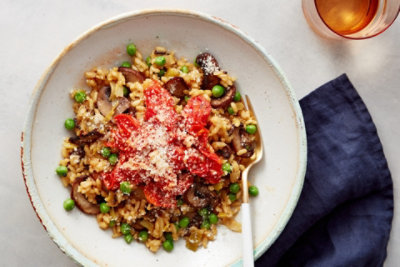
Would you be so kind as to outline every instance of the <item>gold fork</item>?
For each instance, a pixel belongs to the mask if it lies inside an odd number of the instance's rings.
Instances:
[[[256,147],[254,152],[256,156],[251,160],[247,163],[247,167],[243,170],[242,175],[242,194],[243,192],[241,209],[242,213],[242,229],[243,245],[242,249],[243,257],[243,267],[250,267],[254,266],[253,243],[252,235],[251,218],[250,207],[249,203],[248,182],[248,173],[252,166],[253,166],[261,160],[263,155],[263,148],[261,134],[259,129],[257,129],[256,134]],[[253,107],[248,96],[246,94],[245,99],[246,97],[247,108],[250,112],[253,117],[257,120]]]

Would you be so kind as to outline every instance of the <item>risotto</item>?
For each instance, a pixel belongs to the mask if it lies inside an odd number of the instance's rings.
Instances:
[[[73,132],[73,137],[65,138],[62,148],[62,159],[56,170],[64,186],[71,187],[71,197],[64,201],[64,207],[68,212],[76,206],[84,213],[96,216],[99,227],[104,230],[111,229],[113,238],[123,237],[128,244],[135,240],[143,244],[152,252],[158,251],[161,246],[167,251],[172,251],[175,241],[181,238],[186,239],[186,247],[194,251],[201,246],[206,247],[208,242],[216,238],[218,224],[224,225],[233,231],[241,232],[241,225],[234,219],[241,206],[241,173],[248,161],[255,158],[255,143],[257,123],[251,113],[247,110],[235,85],[235,79],[222,69],[214,56],[207,52],[199,54],[193,63],[175,56],[174,52],[157,46],[145,60],[134,44],[129,44],[126,51],[132,59],[110,69],[95,68],[85,73],[87,88],[73,89],[70,93],[73,103],[74,118],[65,119],[65,128]],[[250,195],[257,195],[259,190],[254,186],[250,186]]]

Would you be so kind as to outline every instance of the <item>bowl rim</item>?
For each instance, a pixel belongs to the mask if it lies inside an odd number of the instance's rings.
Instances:
[[[64,48],[61,52],[46,69],[36,84],[31,95],[23,130],[21,134],[21,165],[24,183],[31,204],[40,222],[52,240],[61,250],[65,254],[78,264],[86,266],[97,266],[97,264],[84,255],[70,244],[57,228],[50,218],[46,211],[37,191],[31,164],[31,139],[33,122],[35,118],[38,104],[43,90],[52,74],[60,61],[71,49],[90,36],[105,27],[109,27],[134,17],[150,15],[164,15],[183,16],[195,18],[217,25],[234,34],[255,49],[270,66],[278,78],[286,92],[293,110],[298,131],[299,155],[298,170],[296,179],[292,189],[292,193],[279,219],[267,238],[262,241],[254,250],[255,259],[259,258],[273,243],[278,237],[285,227],[291,216],[297,204],[303,186],[307,162],[307,142],[304,121],[301,108],[294,91],[284,73],[277,63],[256,40],[250,37],[236,26],[218,17],[204,13],[196,11],[180,9],[145,9],[134,11],[126,12],[103,21],[86,31]],[[231,266],[241,266],[242,258],[234,262]]]

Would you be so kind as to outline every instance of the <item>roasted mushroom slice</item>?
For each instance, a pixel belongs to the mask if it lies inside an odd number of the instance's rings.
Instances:
[[[246,158],[250,158],[254,153],[254,151],[256,146],[255,142],[250,142],[250,143],[245,146],[247,147],[245,147],[247,151],[246,153],[241,155],[241,157]]]
[[[206,52],[199,54],[196,58],[196,63],[200,66],[203,71],[204,74],[207,75],[212,74],[220,69],[217,61],[213,55],[207,52]]]
[[[224,108],[228,107],[233,100],[234,97],[236,92],[236,88],[235,85],[233,85],[226,91],[225,95],[219,98],[213,98],[211,101],[211,106],[215,108]]]
[[[232,150],[229,145],[227,145],[225,146],[220,149],[216,151],[216,153],[226,159],[229,159],[232,153]]]
[[[114,112],[114,116],[118,115],[119,114],[123,113],[130,108],[130,102],[127,98],[123,97],[119,97],[118,99],[119,103]]]
[[[174,96],[180,98],[184,97],[185,94],[184,91],[189,89],[186,83],[182,77],[175,77],[171,79],[165,84],[165,88]]]
[[[72,155],[76,155],[80,158],[83,158],[85,156],[85,152],[83,147],[82,146],[78,146],[71,154]]]
[[[73,143],[77,145],[82,146],[95,142],[95,141],[103,136],[104,135],[98,132],[99,131],[94,130],[85,135],[78,136],[74,136],[69,138],[69,142]]]
[[[194,184],[193,183],[192,187],[187,190],[183,197],[184,197],[185,202],[186,202],[190,205],[196,208],[212,207],[213,208],[217,205],[218,201],[218,197],[216,193],[214,191],[210,191],[207,186],[204,185]]]
[[[145,76],[140,72],[127,67],[120,67],[119,66],[118,71],[122,73],[125,78],[126,82],[126,83],[131,82],[131,83],[138,82],[142,83],[145,79]]]
[[[202,89],[205,90],[212,90],[212,89],[214,86],[219,84],[221,80],[220,79],[219,77],[212,74],[207,74],[203,76],[203,80],[201,86]]]
[[[110,100],[109,99],[111,91],[111,88],[108,86],[103,86],[99,91],[97,97],[97,106],[100,112],[103,116],[106,116],[112,109],[112,104]]]
[[[78,190],[80,183],[87,179],[89,177],[85,176],[83,177],[77,178],[72,185],[71,196],[71,197],[75,202],[76,206],[83,212],[90,215],[95,215],[99,213],[100,213],[100,211],[99,206],[88,201],[82,193],[78,192]]]
[[[203,79],[201,87],[204,90],[211,90],[213,86],[214,86],[220,83],[220,78],[212,74],[216,71],[220,70],[219,65],[217,61],[213,55],[207,52],[200,54],[196,57],[196,63],[199,65],[203,72]]]
[[[109,98],[110,96],[111,88],[107,86],[105,86],[100,89],[98,93],[97,100],[97,106],[100,112],[103,116],[107,116],[110,113],[112,109],[112,103]],[[123,113],[130,107],[130,102],[127,98],[123,97],[119,97],[118,99],[119,103],[117,107],[115,108],[113,116]]]
[[[247,158],[251,157],[253,155],[255,147],[255,141],[251,139],[249,134],[242,128],[235,128],[232,134],[233,139],[232,140],[232,144],[234,149],[236,153],[242,149],[246,149],[248,151],[247,152],[241,155],[240,156],[240,157]]]
[[[139,224],[141,223],[137,221],[132,225],[135,230],[140,231],[146,228],[141,224]]]

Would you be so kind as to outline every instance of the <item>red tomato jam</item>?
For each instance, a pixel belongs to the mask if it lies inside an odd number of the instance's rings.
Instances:
[[[144,91],[146,109],[144,122],[140,124],[135,118],[127,114],[120,114],[114,117],[116,125],[111,131],[110,139],[106,145],[119,151],[119,161],[112,171],[104,174],[103,179],[104,185],[110,190],[117,190],[122,181],[128,181],[143,188],[147,200],[154,205],[167,208],[176,207],[176,197],[183,194],[193,183],[193,176],[196,175],[204,179],[206,183],[213,184],[218,183],[223,173],[220,159],[213,151],[208,142],[209,131],[205,128],[211,111],[210,103],[202,96],[192,97],[179,115],[175,110],[173,98],[167,90],[161,87],[159,83],[155,82]],[[188,172],[193,175],[182,175]]]

